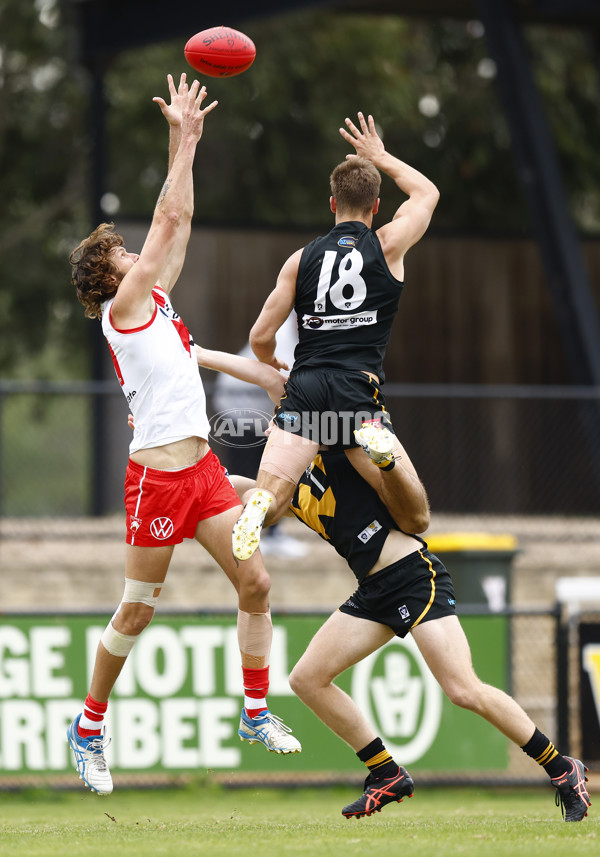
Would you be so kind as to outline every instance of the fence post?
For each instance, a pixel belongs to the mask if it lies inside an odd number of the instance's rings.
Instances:
[[[557,701],[556,708],[557,730],[557,745],[562,755],[570,755],[569,704],[569,651],[570,621],[564,617],[561,603],[557,602],[554,613],[556,620],[556,681]]]

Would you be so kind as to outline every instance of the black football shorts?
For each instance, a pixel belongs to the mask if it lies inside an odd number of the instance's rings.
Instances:
[[[390,627],[398,637],[404,638],[413,627],[424,622],[456,614],[455,592],[449,572],[436,556],[423,548],[374,574],[366,577],[348,600],[339,607],[340,611],[351,616],[370,620]]]
[[[323,368],[293,371],[285,385],[284,393],[275,413],[274,422],[281,429],[299,434],[329,448],[339,450],[356,446],[353,431],[361,428],[363,420],[379,419],[386,428],[393,431],[385,405],[385,399],[375,378],[361,371]]]

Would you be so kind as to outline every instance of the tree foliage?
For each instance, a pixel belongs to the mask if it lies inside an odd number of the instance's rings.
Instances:
[[[337,131],[345,118],[360,110],[374,114],[388,149],[427,174],[441,189],[441,200],[431,229],[455,233],[527,233],[530,219],[515,174],[508,129],[497,95],[492,61],[488,57],[483,29],[478,23],[308,11],[246,22],[244,28],[257,44],[257,59],[249,72],[230,80],[204,80],[220,107],[208,118],[196,165],[196,222],[247,227],[329,227],[328,174],[349,150]],[[0,170],[5,204],[0,213],[0,368],[4,375],[85,374],[84,345],[89,334],[70,287],[68,254],[90,227],[89,80],[73,60],[70,21],[60,22],[58,0],[4,0],[0,10]],[[167,128],[151,97],[166,93],[166,72],[194,74],[184,61],[182,44],[169,42],[116,54],[106,72],[107,122],[106,218],[149,218],[166,172]],[[594,232],[600,231],[600,168],[593,143],[598,135],[598,76],[583,32],[539,27],[526,31],[536,77],[557,144],[573,214],[579,227]],[[383,178],[381,218],[391,215],[399,200],[387,178]]]
[[[86,162],[85,93],[80,73],[68,61],[67,34],[58,26],[57,11],[52,2],[23,3],[18,0],[3,0],[0,10],[0,167],[3,203],[0,213],[0,367],[4,374],[26,374],[39,355],[45,352],[49,342],[65,344],[64,357],[71,353],[68,346],[80,341],[80,326],[67,323],[73,314],[71,289],[65,260],[67,251],[85,219],[87,197]],[[44,366],[37,363],[36,374],[44,374]]]

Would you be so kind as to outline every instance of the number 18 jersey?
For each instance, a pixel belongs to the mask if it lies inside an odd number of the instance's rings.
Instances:
[[[326,236],[317,238],[303,249],[297,277],[295,307],[298,319],[299,339],[294,358],[294,369],[313,367],[369,371],[384,380],[382,362],[390,336],[392,323],[396,314],[403,283],[393,277],[386,263],[376,232],[360,221],[338,223]]]

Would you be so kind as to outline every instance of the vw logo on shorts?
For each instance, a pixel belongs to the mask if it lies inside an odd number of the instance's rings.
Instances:
[[[153,520],[150,525],[150,530],[153,537],[160,540],[166,539],[173,535],[174,529],[174,525],[170,518],[166,517],[158,517]]]

